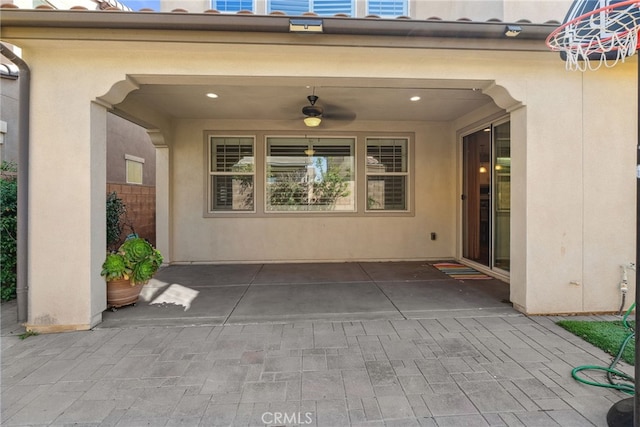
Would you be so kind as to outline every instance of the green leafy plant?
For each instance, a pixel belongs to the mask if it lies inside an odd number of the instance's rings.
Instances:
[[[125,223],[124,219],[127,211],[126,206],[122,199],[118,196],[115,191],[108,194],[106,200],[106,228],[107,248],[111,249],[117,246],[120,240]]]
[[[17,170],[15,163],[3,162],[0,166],[0,276],[0,300],[7,301],[16,298],[17,270],[17,196],[18,182],[16,174]]]
[[[107,281],[121,279],[129,279],[132,286],[142,283],[145,283],[153,277],[163,262],[163,258],[160,252],[144,239],[136,236],[127,239],[119,248],[117,252],[108,254],[103,264],[101,274]]]
[[[32,331],[27,331],[17,336],[22,340],[24,340],[32,336],[38,336],[39,334],[38,332]]]
[[[119,253],[109,253],[103,263],[101,275],[108,281],[122,279],[130,279],[132,271],[128,263],[123,255]]]
[[[149,257],[153,255],[154,249],[151,244],[142,238],[136,237],[127,240],[119,247],[119,252],[123,254],[125,258],[129,263],[134,264],[140,262]]]

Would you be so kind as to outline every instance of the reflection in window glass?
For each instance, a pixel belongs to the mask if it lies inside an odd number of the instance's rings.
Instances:
[[[511,198],[511,158],[510,121],[494,127],[494,151],[495,155],[494,162],[494,182],[495,187],[492,193],[495,195],[494,246],[494,266],[502,269],[506,271],[510,271],[510,222],[511,218],[510,214]]]
[[[372,138],[367,140],[367,209],[372,211],[407,210],[407,181],[408,177],[407,156],[408,143],[406,139],[380,139]]]
[[[210,195],[210,211],[254,211],[254,141],[252,137],[211,137],[210,142]]]
[[[279,212],[298,211],[355,211],[354,138],[296,138],[298,137],[267,138],[266,201],[266,210]]]

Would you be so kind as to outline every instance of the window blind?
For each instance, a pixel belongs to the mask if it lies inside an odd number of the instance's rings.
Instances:
[[[211,194],[209,210],[214,211],[252,211],[254,207],[254,171],[253,138],[249,137],[213,137],[210,141],[210,164],[210,188]]]
[[[372,157],[385,167],[385,172],[406,172],[406,140],[374,140],[367,143],[367,156]]]
[[[293,16],[300,15],[309,11],[317,13],[318,15],[331,16],[340,13],[351,15],[353,15],[353,0],[270,0],[268,4],[268,12],[281,11]]]
[[[313,11],[319,15],[324,15],[329,16],[337,14],[345,14],[353,16],[353,2],[350,0],[313,0]]]
[[[214,138],[212,154],[212,171],[219,172],[237,172],[242,165],[242,160],[253,156],[253,145],[251,139],[241,138]],[[253,167],[250,163],[248,167]]]
[[[353,138],[325,138],[269,137],[267,143],[266,211],[353,211],[355,207],[355,198],[353,197],[354,179],[353,169],[355,144]]]
[[[253,0],[212,0],[213,8],[221,12],[236,12],[242,10],[249,10],[253,11]]]
[[[367,206],[369,210],[407,210],[407,182],[408,172],[407,163],[408,147],[406,139],[380,139],[372,138],[367,141]]]
[[[305,12],[311,11],[310,4],[310,0],[271,0],[269,3],[269,12],[276,11],[280,11],[285,13],[289,15],[297,16],[301,15]]]
[[[403,16],[408,15],[407,6],[408,0],[368,0],[368,14],[377,15],[383,17],[390,17]]]

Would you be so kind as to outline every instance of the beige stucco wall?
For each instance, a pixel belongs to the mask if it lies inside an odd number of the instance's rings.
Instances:
[[[248,134],[254,131],[282,130],[283,126],[276,123],[221,122],[186,120],[177,123],[172,155],[174,167],[172,172],[173,234],[181,237],[174,240],[172,261],[177,262],[246,262],[396,260],[449,258],[454,256],[455,206],[455,146],[451,140],[451,127],[449,123],[401,123],[361,122],[340,128],[343,136],[358,131],[368,131],[371,137],[375,132],[398,132],[415,131],[415,191],[411,194],[415,207],[415,215],[390,215],[349,216],[330,214],[266,214],[262,216],[239,214],[234,218],[203,217],[206,169],[203,160],[207,156],[202,134],[206,130],[224,131],[241,129]],[[430,232],[437,232],[438,238],[434,241],[430,240]],[[257,139],[257,145],[265,144],[263,139]]]
[[[444,20],[457,20],[463,18],[479,21],[486,21],[492,19],[497,19],[507,22],[515,22],[525,19],[534,23],[541,23],[553,20],[561,22],[565,13],[571,5],[571,0],[458,0],[454,1],[446,0],[416,0],[410,3],[412,17],[418,19],[427,19],[431,17],[438,17]]]
[[[290,77],[319,76],[347,84],[380,77],[415,86],[423,79],[480,80],[486,82],[484,89],[512,118],[513,169],[511,301],[525,313],[615,311],[619,305],[619,265],[632,261],[635,255],[635,151],[636,140],[635,93],[635,60],[612,69],[589,74],[567,73],[555,54],[546,53],[397,49],[370,47],[313,47],[289,45],[202,43],[153,43],[89,41],[81,32],[64,32],[66,40],[38,41],[51,36],[51,31],[25,35],[16,30],[3,36],[22,47],[33,72],[30,172],[29,325],[34,328],[86,328],[99,322],[105,303],[100,267],[104,256],[105,123],[107,109],[121,101],[140,82],[153,82],[156,76],[178,77],[187,83],[194,76],[276,76],[283,83]],[[203,132],[226,127],[230,124],[196,120],[175,120],[141,109],[139,114],[162,135],[151,138],[160,148],[158,155],[158,246],[171,262],[250,261],[447,258],[459,253],[460,130],[482,121],[482,115],[470,115],[454,122],[389,124],[354,123],[352,130],[391,129],[416,132],[416,201],[414,217],[256,219],[204,219]],[[321,231],[312,245],[303,238],[313,228]],[[430,231],[438,232],[438,241],[427,240]],[[261,129],[277,128],[277,123],[266,123]]]
[[[43,69],[47,78],[32,80],[30,125],[31,147],[29,161],[30,178],[29,197],[28,306],[29,316],[27,324],[40,331],[56,331],[72,329],[86,329],[98,323],[105,306],[106,293],[100,270],[105,254],[106,238],[105,234],[106,142],[106,109],[93,103],[86,94],[101,89],[99,84],[88,78],[70,78],[74,65],[83,62],[80,58],[71,59],[70,68],[50,66],[60,61],[52,51],[39,51],[27,60],[33,74]]]

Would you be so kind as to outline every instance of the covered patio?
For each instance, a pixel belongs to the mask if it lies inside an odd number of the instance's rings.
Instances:
[[[185,323],[224,323],[359,316],[411,318],[464,310],[505,308],[504,299],[524,314],[613,313],[620,306],[620,265],[629,264],[635,251],[634,226],[636,123],[617,112],[636,103],[634,64],[584,76],[569,75],[542,41],[556,25],[519,23],[524,31],[516,38],[504,36],[505,22],[347,19],[323,16],[323,34],[292,33],[288,16],[128,13],[25,10],[3,10],[2,41],[21,48],[24,62],[34,71],[30,86],[28,243],[22,292],[27,329],[39,332],[85,330],[144,312],[147,319],[181,317]],[[173,284],[178,297],[190,300],[190,307],[154,304],[106,314],[106,290],[100,273],[105,254],[106,129],[109,112],[144,126],[156,148],[156,245],[169,266],[147,290],[150,303]],[[476,294],[489,280],[460,285],[422,262],[454,258],[510,283],[499,298]],[[313,103],[308,96],[317,96],[323,111],[320,126],[307,127],[303,109]],[[395,262],[400,271],[388,275],[387,262]],[[331,181],[339,191],[327,197]]]
[[[433,266],[434,262],[411,261],[405,262],[297,263],[279,264],[175,265],[164,268],[144,289],[138,303],[134,306],[105,311],[99,328],[142,326],[194,326],[315,321],[342,322],[346,321],[424,319],[482,316],[510,316],[518,314],[509,303],[509,285],[494,278],[474,280],[452,278]]]

